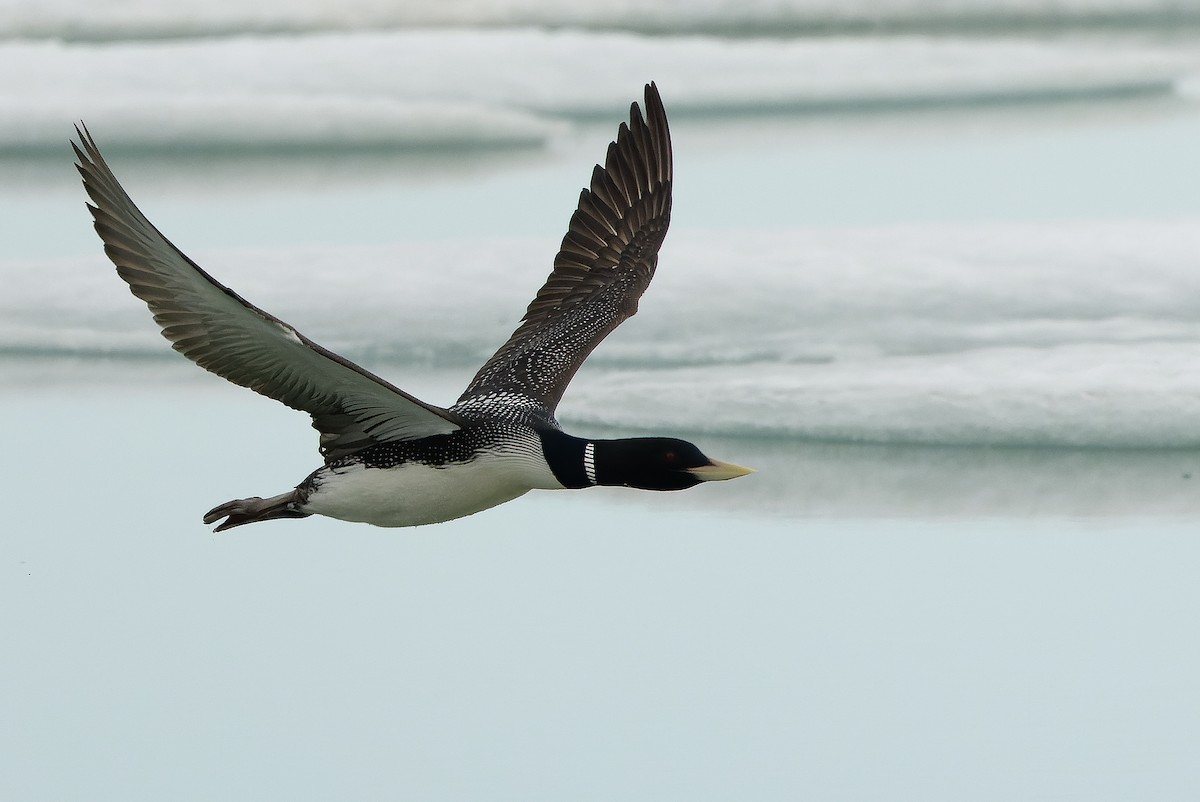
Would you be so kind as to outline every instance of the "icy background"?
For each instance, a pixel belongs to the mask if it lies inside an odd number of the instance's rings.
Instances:
[[[1193,799],[1200,782],[1198,519],[1200,504],[1200,8],[1182,0],[735,0],[631,2],[158,2],[0,1],[0,416],[6,423],[0,474],[0,798],[7,800],[874,800]],[[673,225],[641,310],[594,353],[559,407],[563,423],[581,435],[669,432],[697,440],[709,454],[760,468],[756,476],[678,494],[536,493],[478,516],[420,530],[380,531],[312,518],[209,536],[198,515],[228,497],[280,492],[316,466],[316,439],[305,418],[206,374],[172,353],[101,253],[65,141],[84,119],[140,208],[184,251],[247,298],[428,401],[447,404],[511,329],[547,272],[579,190],[646,80],[659,83],[674,131],[677,178]]]

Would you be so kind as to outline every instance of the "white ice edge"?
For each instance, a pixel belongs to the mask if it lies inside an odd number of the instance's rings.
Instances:
[[[909,226],[877,229],[709,234],[673,231],[640,313],[604,342],[575,381],[561,410],[567,419],[599,425],[858,441],[1168,447],[1200,444],[1200,219],[1174,222]],[[554,244],[526,240],[205,254],[200,262],[233,288],[323,344],[393,374],[397,363],[451,366],[468,374],[506,338],[547,271]],[[55,352],[170,355],[148,316],[99,254],[93,259],[27,264],[0,263],[0,349],[11,354]]]
[[[280,37],[252,37],[99,45],[12,41],[0,43],[0,148],[26,148],[61,142],[64,128],[81,117],[103,132],[109,146],[152,144],[199,147],[278,144],[404,145],[540,142],[555,134],[563,120],[578,115],[621,115],[647,80],[657,80],[673,113],[908,103],[948,103],[1145,91],[1169,91],[1200,65],[1200,56],[1150,47],[1008,39],[836,38],[797,40],[725,40],[708,37],[658,38],[616,33],[501,29],[369,32]]]
[[[1157,342],[1136,344],[1084,343],[1036,348],[997,347],[950,354],[931,354],[840,361],[824,365],[761,363],[733,366],[610,372],[581,376],[559,414],[574,424],[638,431],[674,431],[826,441],[910,444],[1152,448],[1200,447],[1200,343]]]
[[[1047,25],[1121,18],[1165,25],[1188,15],[1189,6],[1176,0],[1002,0],[950,3],[933,0],[709,0],[700,4],[691,0],[611,0],[602,4],[586,0],[469,0],[450,3],[443,0],[408,0],[402,3],[382,3],[377,0],[259,0],[251,5],[237,0],[180,0],[168,4],[139,0],[111,0],[100,4],[83,0],[41,0],[35,3],[8,3],[0,8],[0,35],[10,37],[65,37],[103,39],[224,35],[239,32],[298,32],[320,30],[388,29],[421,26],[489,26],[508,25],[626,29],[644,31],[768,31],[781,28],[834,28],[862,23],[877,27],[921,23],[933,26],[1014,20],[1027,27],[1042,21]]]

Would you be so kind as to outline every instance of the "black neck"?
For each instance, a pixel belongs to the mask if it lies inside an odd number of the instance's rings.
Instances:
[[[585,450],[589,440],[568,435],[558,430],[542,430],[540,434],[547,462],[556,479],[565,487],[575,489],[590,487],[594,484],[589,480],[584,465]]]
[[[632,487],[649,490],[679,490],[694,486],[702,480],[688,469],[714,464],[692,444],[671,438],[648,437],[590,440],[572,436],[555,429],[544,429],[540,433],[547,462],[558,481],[566,488],[584,488],[596,485]]]

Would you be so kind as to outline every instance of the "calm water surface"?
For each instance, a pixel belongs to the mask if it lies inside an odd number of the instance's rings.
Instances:
[[[722,440],[718,453],[765,468],[748,480],[668,495],[613,491],[539,493],[462,521],[414,530],[381,530],[314,518],[209,534],[198,517],[226,497],[280,491],[316,465],[315,443],[304,417],[200,377],[77,384],[48,381],[0,393],[0,411],[9,421],[5,537],[0,563],[1,700],[6,720],[0,787],[8,798],[185,799],[476,798],[481,787],[508,799],[575,799],[583,776],[597,799],[840,799],[1185,798],[1198,784],[1200,645],[1190,624],[1200,614],[1194,493],[1179,493],[1196,455],[1040,455],[961,451],[946,465],[918,450],[797,451],[789,463],[771,444]],[[1125,480],[1160,492],[1130,492],[1108,515],[1063,513],[1098,496],[1080,472],[1118,487]]]

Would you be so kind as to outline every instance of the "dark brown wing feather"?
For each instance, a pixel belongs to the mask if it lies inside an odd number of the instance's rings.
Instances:
[[[362,368],[316,344],[279,319],[255,307],[212,278],[173,245],[140,212],[115,178],[86,129],[77,129],[80,145],[72,143],[87,192],[94,204],[88,205],[107,254],[134,294],[146,303],[174,348],[210,372],[313,416],[313,425],[321,432],[321,451],[328,461],[380,441],[411,439],[452,432],[462,427],[457,415],[422,402]]]
[[[594,167],[590,189],[583,190],[554,263],[554,269],[528,308],[519,328],[479,371],[453,409],[469,410],[498,403],[536,404],[551,414],[577,369],[603,338],[637,310],[638,301],[653,277],[659,249],[667,231],[671,207],[672,159],[669,129],[659,93],[653,83],[645,86],[645,119],[636,103],[632,104],[629,125],[621,124],[616,141],[610,144],[604,167]]]

